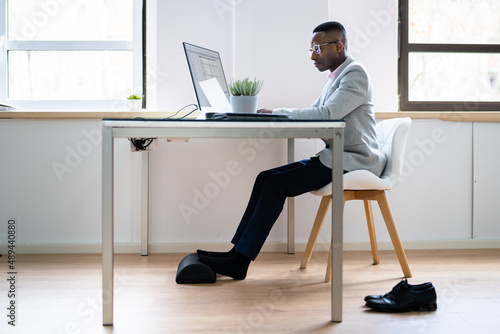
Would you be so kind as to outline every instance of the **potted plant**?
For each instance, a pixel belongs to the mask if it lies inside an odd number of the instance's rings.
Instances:
[[[233,112],[242,113],[255,113],[257,110],[258,94],[262,88],[263,82],[255,79],[252,81],[248,78],[244,78],[246,79],[233,81],[229,84],[229,88],[231,95],[230,99]]]
[[[142,108],[142,104],[141,97],[137,95],[129,95],[131,96],[127,97],[127,103],[129,111],[140,111]]]

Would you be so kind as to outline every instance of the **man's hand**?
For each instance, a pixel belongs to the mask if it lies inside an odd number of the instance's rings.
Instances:
[[[261,109],[257,110],[257,113],[259,113],[272,114],[273,112],[273,110],[267,109]]]

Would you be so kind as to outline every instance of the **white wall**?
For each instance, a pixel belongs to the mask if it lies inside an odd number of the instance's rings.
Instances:
[[[157,59],[156,70],[157,98],[156,105],[158,110],[164,110],[175,111],[188,104],[196,103],[192,83],[183,48],[182,43],[187,42],[220,52],[226,76],[231,79],[233,66],[233,16],[234,6],[229,5],[230,1],[206,1],[202,0],[170,1],[157,1],[157,26],[156,37]]]
[[[365,63],[374,82],[377,111],[395,111],[397,104],[397,45],[395,0],[360,1],[355,0],[345,3],[338,0],[278,0],[226,1],[185,0],[181,1],[158,1],[157,6],[156,102],[157,110],[176,110],[195,100],[181,42],[186,41],[220,51],[228,78],[248,76],[263,78],[265,82],[259,103],[260,107],[307,106],[317,97],[325,79],[311,64],[308,53],[310,33],[316,25],[331,18],[344,22],[349,34],[349,49],[352,55]],[[101,151],[98,121],[1,121],[0,128],[0,167],[0,244],[6,245],[6,222],[10,217],[18,220],[17,245],[40,245],[34,248],[25,246],[24,251],[98,251],[101,238]],[[407,147],[404,183],[388,195],[401,237],[407,247],[466,247],[474,240],[500,240],[498,202],[500,196],[494,176],[500,159],[494,145],[498,140],[498,124],[479,124],[430,120],[414,120]],[[285,141],[279,140],[264,143],[247,140],[198,140],[185,143],[160,141],[158,150],[151,154],[152,205],[151,210],[151,242],[157,245],[184,244],[180,247],[155,248],[185,251],[195,249],[198,243],[228,243],[245,207],[255,175],[260,171],[286,162]],[[118,140],[116,144],[116,177],[115,240],[118,245],[139,244],[140,154],[130,152],[128,140]],[[345,213],[345,238],[348,248],[366,248],[368,239],[361,204],[348,202]],[[306,242],[319,199],[307,194],[297,198],[296,239],[298,243]],[[296,159],[308,157],[321,148],[319,141],[297,140]],[[269,243],[284,243],[286,239],[285,219],[281,216],[269,238]],[[378,239],[383,242],[389,240],[377,209],[375,209]],[[225,182],[215,180],[233,163],[239,167]],[[328,241],[329,227],[328,220],[319,241]],[[201,201],[200,193],[213,191],[207,201]],[[190,215],[183,214],[189,206],[197,212]]]

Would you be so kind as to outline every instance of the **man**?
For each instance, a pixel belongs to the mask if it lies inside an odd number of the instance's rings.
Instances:
[[[287,114],[293,119],[344,119],[346,123],[344,134],[344,173],[360,169],[368,170],[378,176],[382,173],[387,158],[379,149],[376,141],[375,122],[372,99],[372,89],[369,77],[363,66],[347,54],[347,36],[344,28],[339,22],[325,22],[314,29],[311,41],[311,59],[320,72],[330,70],[329,78],[319,98],[309,108],[293,109],[263,109],[258,111],[264,113]],[[327,147],[311,158],[262,172],[257,176],[249,202],[232,241],[234,246],[229,252],[211,252],[198,250],[199,259],[213,269],[216,273],[240,280],[245,279],[250,262],[256,258],[268,235],[283,208],[286,198],[295,196],[321,188],[331,182],[332,149],[330,141],[325,141]]]

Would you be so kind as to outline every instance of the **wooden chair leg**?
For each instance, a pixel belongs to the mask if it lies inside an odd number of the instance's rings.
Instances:
[[[370,200],[363,200],[364,204],[367,223],[370,241],[371,248],[372,252],[373,264],[376,265],[380,263],[379,259],[377,242],[376,237],[376,235],[374,225],[373,212],[371,202]]]
[[[315,219],[311,232],[302,261],[300,267],[302,269],[306,269],[311,258],[314,247],[316,243],[324,221],[329,207],[332,200],[332,196],[323,196]]]
[[[403,272],[405,277],[411,278],[412,276],[406,256],[405,252],[398,233],[386,196],[385,192],[381,190],[381,193],[376,196],[377,200],[379,206],[387,228],[397,256],[401,266]]]

